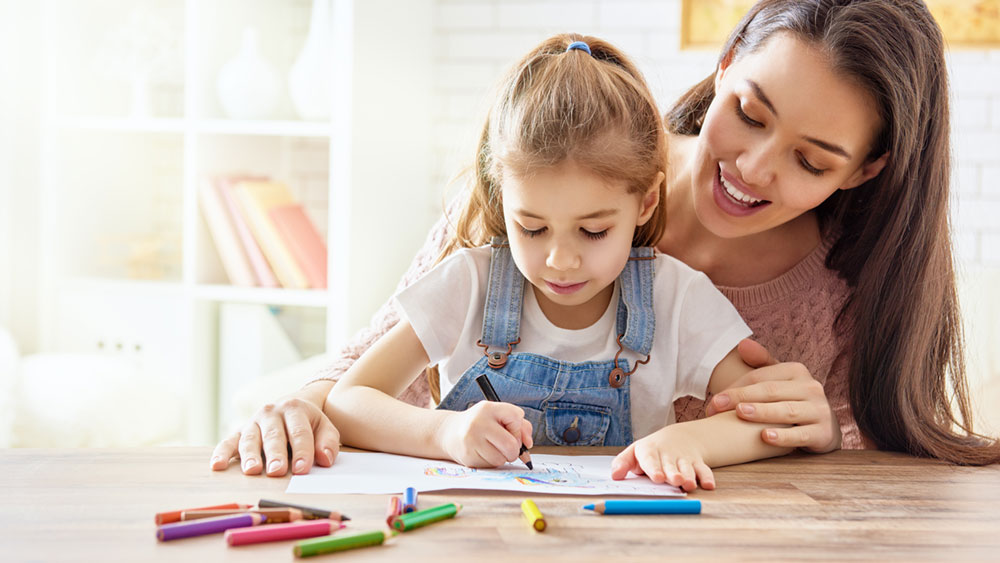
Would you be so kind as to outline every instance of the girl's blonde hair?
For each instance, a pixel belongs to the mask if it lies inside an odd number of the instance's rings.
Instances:
[[[455,225],[455,234],[445,247],[441,259],[459,248],[482,246],[494,236],[506,236],[500,180],[505,170],[520,176],[570,160],[605,179],[625,182],[630,193],[644,194],[666,165],[666,145],[665,130],[652,94],[636,66],[618,49],[598,38],[573,34],[561,34],[543,41],[512,68],[501,83],[480,137],[470,195]],[[658,205],[649,221],[636,229],[632,246],[653,246],[660,240],[665,224],[665,206]],[[586,43],[592,53],[577,49],[566,51],[569,45],[578,41]],[[660,201],[664,201],[666,184],[662,180],[658,186]]]

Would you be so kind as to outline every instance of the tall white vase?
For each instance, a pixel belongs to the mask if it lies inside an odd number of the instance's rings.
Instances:
[[[237,56],[223,66],[217,80],[217,92],[221,106],[227,117],[235,119],[264,119],[272,117],[278,100],[280,83],[276,70],[259,54],[256,29],[248,27],[244,30],[241,49]]]
[[[329,119],[331,114],[331,102],[333,62],[332,19],[330,0],[313,0],[309,30],[304,44],[289,73],[289,92],[295,110],[300,118],[308,120],[322,120]]]

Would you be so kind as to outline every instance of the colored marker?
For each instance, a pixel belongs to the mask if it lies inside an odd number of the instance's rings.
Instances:
[[[319,519],[314,520],[227,530],[224,535],[225,541],[231,546],[245,545],[285,540],[308,538],[330,535],[344,527],[343,523],[332,520]]]
[[[386,514],[386,519],[387,525],[392,526],[392,520],[398,515],[402,514],[402,502],[398,496],[390,496],[389,502]]]
[[[197,510],[233,509],[246,510],[252,508],[252,505],[235,503],[226,504],[211,506],[162,512],[156,514],[154,520],[157,525],[172,523],[181,521],[182,513],[186,510],[190,511]]]
[[[212,510],[200,510],[186,511],[182,512],[182,521],[185,521],[251,512],[267,516],[267,524],[286,523],[303,519],[303,514],[301,510],[290,508],[264,508],[262,509],[244,510],[234,509]]]
[[[293,549],[294,555],[298,557],[306,557],[370,546],[380,545],[388,538],[394,536],[398,532],[378,530],[347,535],[334,535],[314,538],[298,542]]]
[[[329,519],[341,521],[350,521],[349,517],[338,512],[294,504],[282,501],[278,501],[262,499],[258,502],[258,507],[263,508],[294,508],[302,511],[304,519]]]
[[[483,394],[488,401],[495,402],[502,402],[495,391],[486,374],[482,374],[476,377],[476,382],[480,387]],[[525,463],[529,470],[533,470],[533,465],[528,450],[522,442],[518,457]]]
[[[701,514],[701,500],[687,499],[648,499],[646,500],[610,500],[599,503],[586,505],[582,508],[601,514],[609,515],[626,514]]]
[[[462,506],[452,503],[448,503],[434,507],[397,516],[392,521],[391,526],[397,530],[402,531],[407,531],[446,519],[452,518],[461,510]]]
[[[535,503],[530,499],[525,499],[521,504],[522,511],[534,529],[540,532],[546,530],[546,523],[543,516]]]
[[[255,526],[266,520],[266,516],[251,513],[226,516],[166,524],[159,527],[156,536],[161,541],[166,541],[197,536],[219,533],[235,528]]]
[[[410,513],[417,510],[417,492],[415,488],[411,487],[407,487],[404,493],[401,513]]]

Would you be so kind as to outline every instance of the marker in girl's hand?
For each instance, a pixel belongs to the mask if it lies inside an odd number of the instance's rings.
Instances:
[[[487,400],[493,402],[502,402],[496,393],[489,380],[486,374],[482,374],[476,377],[476,381]],[[533,465],[526,447],[522,442],[518,458],[525,463],[529,470],[533,470]]]

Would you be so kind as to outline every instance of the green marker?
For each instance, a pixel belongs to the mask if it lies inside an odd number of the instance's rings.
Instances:
[[[304,540],[297,543],[292,551],[296,557],[306,557],[370,546],[380,545],[388,538],[397,534],[399,532],[378,530],[367,532],[357,533],[349,535],[341,535],[337,534]]]
[[[453,503],[449,503],[422,510],[399,515],[392,520],[392,527],[400,531],[406,531],[424,526],[428,524],[453,517],[461,510],[462,506]]]

